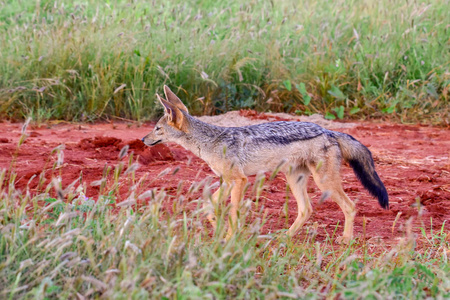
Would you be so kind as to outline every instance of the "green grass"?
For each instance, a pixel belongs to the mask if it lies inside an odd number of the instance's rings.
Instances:
[[[241,210],[241,221],[252,217],[253,221],[241,226],[237,234],[227,242],[223,238],[228,207],[218,207],[218,230],[214,235],[206,222],[203,204],[210,197],[208,180],[193,183],[186,195],[179,191],[170,195],[161,189],[148,189],[145,179],[135,177],[134,159],[130,153],[127,161],[119,160],[104,170],[102,178],[93,183],[83,181],[81,177],[68,186],[61,186],[63,157],[63,149],[59,147],[50,153],[57,158],[50,171],[56,176],[48,182],[40,175],[38,192],[32,192],[27,188],[18,191],[15,186],[14,159],[9,170],[0,170],[0,298],[5,299],[72,299],[78,297],[112,299],[225,299],[272,299],[277,298],[325,299],[422,299],[429,297],[444,299],[450,297],[450,266],[448,262],[449,248],[444,227],[438,232],[422,228],[426,246],[416,249],[416,238],[408,222],[403,238],[390,250],[369,251],[373,246],[363,240],[345,247],[334,244],[334,234],[323,241],[316,241],[317,226],[306,228],[307,234],[297,240],[289,240],[283,233],[261,234],[261,226],[265,223],[263,205],[245,201]],[[84,195],[87,184],[99,185],[99,195],[88,200]],[[203,196],[193,202],[182,200],[193,196],[194,192],[203,189]],[[126,195],[118,193],[120,187],[129,187]],[[167,211],[167,202],[171,203],[172,212]],[[262,181],[255,185],[261,190]]]
[[[323,113],[328,118],[360,118],[392,116],[401,121],[448,122],[449,108],[449,29],[450,13],[448,0],[420,1],[355,1],[351,0],[327,1],[150,1],[47,1],[9,1],[0,2],[0,116],[4,118],[24,118],[30,116],[37,121],[56,119],[89,121],[114,117],[141,120],[152,118],[158,111],[153,94],[162,92],[162,85],[167,84],[176,90],[194,114],[213,114],[240,108],[293,112],[300,114]]]

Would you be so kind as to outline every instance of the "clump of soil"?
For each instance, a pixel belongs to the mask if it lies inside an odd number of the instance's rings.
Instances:
[[[158,144],[154,146],[150,147],[145,145],[140,139],[136,139],[127,143],[129,147],[129,149],[135,152],[135,154],[139,155],[139,161],[143,164],[148,164],[152,162],[159,161],[173,161],[174,157],[172,152],[166,145],[162,144]]]
[[[81,149],[85,150],[98,148],[111,147],[118,149],[119,145],[121,144],[122,140],[114,137],[97,136],[93,138],[85,138],[79,141],[78,145],[79,145]]]

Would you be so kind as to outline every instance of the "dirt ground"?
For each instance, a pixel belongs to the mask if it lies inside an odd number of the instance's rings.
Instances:
[[[151,148],[144,146],[140,139],[153,129],[154,123],[143,124],[125,123],[95,124],[51,123],[39,126],[29,126],[27,130],[28,138],[17,152],[17,145],[21,135],[22,124],[0,123],[0,168],[9,169],[14,156],[16,155],[14,166],[18,175],[15,182],[17,188],[25,190],[28,185],[32,193],[36,193],[40,174],[45,170],[46,185],[52,176],[62,175],[63,188],[78,178],[82,172],[83,182],[87,183],[87,196],[95,198],[98,194],[98,186],[90,186],[90,182],[101,179],[104,165],[117,166],[119,151],[127,144],[135,157],[139,156],[140,167],[136,170],[136,179],[146,176],[142,183],[140,192],[156,187],[163,188],[170,194],[175,195],[182,180],[182,191],[186,193],[191,184],[214,174],[205,163],[188,151],[175,144],[159,145]],[[413,216],[414,231],[420,239],[420,227],[424,227],[427,232],[440,230],[444,222],[446,231],[450,231],[450,130],[442,128],[369,122],[353,124],[332,122],[328,127],[350,134],[369,147],[373,154],[377,170],[388,191],[390,198],[390,210],[383,210],[361,185],[349,167],[344,164],[342,173],[344,189],[350,198],[357,202],[357,213],[355,221],[355,236],[363,239],[363,218],[366,219],[365,239],[382,247],[393,245],[405,234],[405,222]],[[267,214],[267,221],[262,229],[266,233],[288,228],[295,219],[297,212],[295,200],[286,190],[286,180],[280,173],[271,181],[267,180],[261,198]],[[306,226],[312,226],[315,221],[319,225],[317,239],[322,241],[337,228],[337,236],[342,234],[344,214],[330,198],[319,204],[321,193],[310,178],[307,191],[312,199],[314,212]],[[238,115],[253,120],[291,119],[285,116],[277,117],[242,110]],[[63,143],[64,163],[60,169],[51,170],[57,156],[52,150]],[[284,208],[287,196],[289,211],[286,219]],[[163,176],[156,176],[169,167],[171,171]],[[167,202],[166,210],[170,213],[172,204]],[[301,230],[299,237],[305,237],[305,230]],[[193,201],[196,197],[187,197],[185,201]],[[254,195],[248,192],[246,197],[253,199]],[[393,228],[394,221],[399,214],[398,220]],[[427,246],[422,237],[422,245]],[[195,203],[188,207],[196,208]],[[127,164],[127,157],[122,160]]]

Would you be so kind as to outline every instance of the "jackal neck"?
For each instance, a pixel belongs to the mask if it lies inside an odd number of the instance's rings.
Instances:
[[[186,131],[184,135],[180,137],[180,139],[174,142],[176,142],[185,148],[189,150],[200,157],[201,157],[201,152],[206,148],[211,148],[222,134],[226,128],[203,122],[198,119],[187,114],[184,114],[186,122]]]

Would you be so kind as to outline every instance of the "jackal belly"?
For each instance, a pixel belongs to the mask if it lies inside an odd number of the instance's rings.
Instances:
[[[245,159],[242,167],[243,171],[246,176],[253,175],[263,172],[271,172],[277,170],[277,169],[282,172],[287,172],[291,168],[304,167],[309,161],[314,160],[319,153],[318,153],[312,149],[310,141],[299,142],[288,145],[280,145],[278,146],[264,147],[256,149],[249,155]]]

